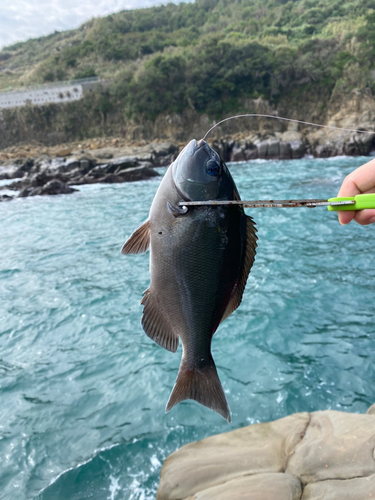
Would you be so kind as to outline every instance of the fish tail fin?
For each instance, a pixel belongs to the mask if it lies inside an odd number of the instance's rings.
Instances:
[[[183,357],[182,359],[177,378],[166,407],[166,412],[170,411],[176,404],[188,399],[192,399],[205,406],[217,412],[230,423],[231,419],[230,411],[223,388],[218,376],[215,364],[211,355],[210,358],[204,365],[197,368],[189,368]]]

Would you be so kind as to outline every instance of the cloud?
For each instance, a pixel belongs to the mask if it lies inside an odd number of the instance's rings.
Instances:
[[[0,48],[21,41],[46,35],[56,31],[62,31],[76,28],[91,18],[105,16],[126,9],[134,9],[142,7],[150,7],[168,2],[161,0],[48,0],[12,0],[7,2],[3,0],[0,9]],[[173,3],[176,3],[190,0],[178,0]]]

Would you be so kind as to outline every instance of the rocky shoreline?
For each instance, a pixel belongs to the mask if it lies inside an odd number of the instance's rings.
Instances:
[[[209,437],[201,441],[188,444],[167,457],[162,468],[156,500],[303,500],[361,500],[375,498],[375,404],[363,415],[329,410],[310,413],[297,413],[273,422],[255,424],[226,433]]]
[[[32,145],[13,147],[0,151],[0,181],[4,181],[0,187],[0,201],[7,201],[13,198],[40,195],[68,194],[77,190],[72,186],[96,183],[122,183],[148,179],[159,175],[155,167],[167,166],[176,158],[185,143],[139,141],[127,144],[123,138],[102,139],[93,140],[50,147],[39,145]],[[226,163],[259,159],[299,159],[307,155],[320,158],[341,155],[370,155],[375,148],[375,134],[344,133],[331,133],[319,130],[307,135],[297,130],[296,124],[291,124],[287,131],[268,134],[253,133],[246,136],[242,133],[234,134],[228,138],[208,140],[211,146],[218,151]],[[7,191],[1,195],[1,190]]]
[[[115,183],[130,182],[148,179],[160,175],[153,167],[168,166],[177,155],[179,150],[178,146],[171,143],[157,143],[128,147],[116,140],[108,141],[100,141],[54,148],[40,148],[27,146],[23,148],[11,148],[7,151],[0,152],[0,181],[15,181],[3,183],[0,190],[19,192],[15,196],[0,193],[0,201],[8,201],[15,197],[24,197],[40,195],[68,194],[78,190],[71,186],[98,183]]]

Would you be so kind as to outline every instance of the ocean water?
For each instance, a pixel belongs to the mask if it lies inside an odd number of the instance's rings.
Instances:
[[[161,466],[165,457],[185,443],[254,423],[280,418],[294,412],[330,409],[363,413],[375,401],[374,328],[375,269],[374,260],[375,226],[361,227],[353,223],[341,228],[335,215],[324,208],[264,209],[246,210],[257,221],[259,244],[256,258],[240,308],[221,325],[213,340],[213,354],[232,412],[231,426],[215,413],[189,400],[164,413],[165,406],[177,374],[182,349],[170,354],[151,341],[140,329],[141,297],[149,282],[148,255],[121,256],[120,248],[132,230],[145,220],[160,179],[136,183],[82,186],[74,195],[26,198],[0,204],[0,499],[75,500],[146,500],[155,498]],[[305,159],[298,161],[258,161],[229,165],[243,199],[334,197],[344,176],[369,158],[337,158],[327,160]]]

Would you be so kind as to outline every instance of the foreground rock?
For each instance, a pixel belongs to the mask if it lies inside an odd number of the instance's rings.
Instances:
[[[366,415],[352,414],[329,410],[320,412],[295,414],[273,422],[256,424],[186,445],[166,459],[162,468],[157,500],[319,500],[362,500],[375,497],[375,416],[371,410]]]

